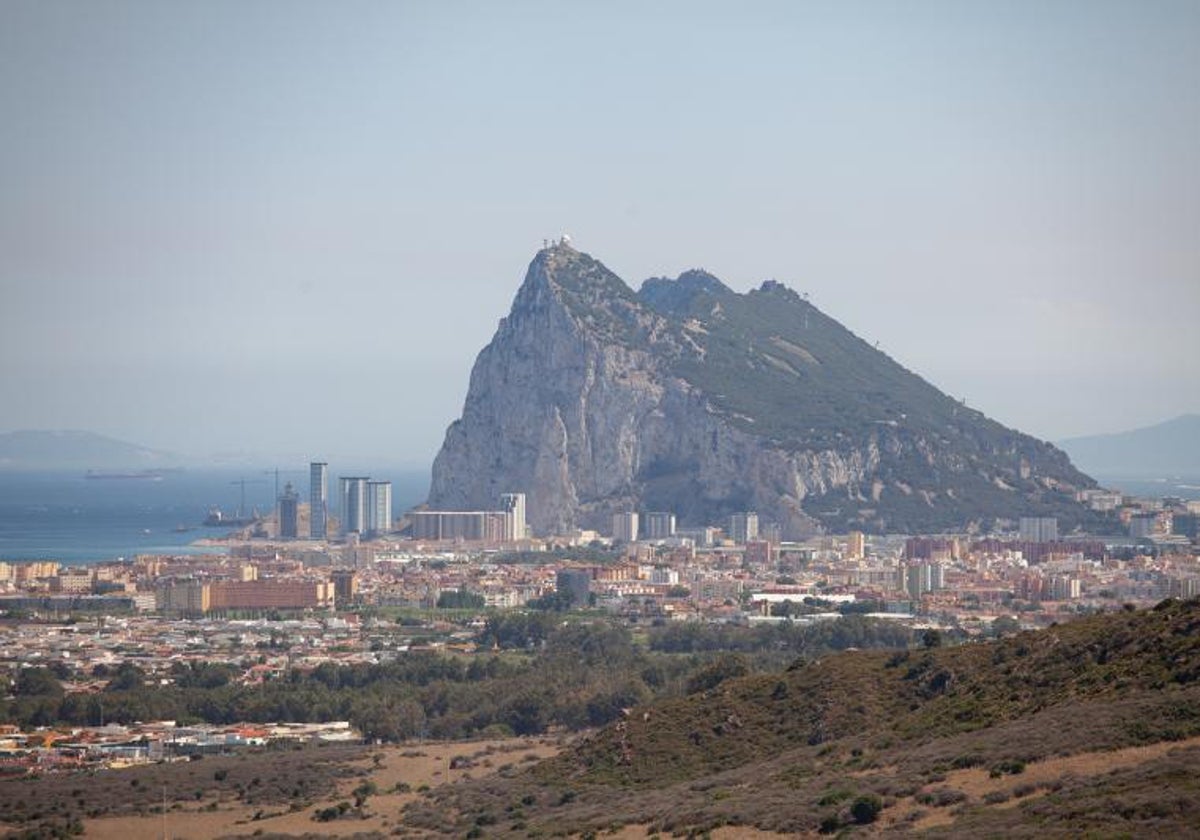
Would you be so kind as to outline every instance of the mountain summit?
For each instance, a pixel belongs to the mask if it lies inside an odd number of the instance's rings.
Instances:
[[[451,425],[434,464],[429,505],[443,509],[491,509],[502,492],[526,492],[530,523],[538,533],[564,533],[574,527],[607,528],[612,513],[628,510],[671,510],[686,524],[714,523],[733,512],[753,510],[792,537],[821,530],[922,531],[967,527],[995,518],[1054,514],[1069,528],[1088,516],[1073,492],[1096,485],[1052,445],[1014,431],[957,402],[860,339],[786,286],[773,281],[740,295],[703,270],[646,281],[637,293],[593,257],[560,242],[537,253],[507,317],[475,361],[462,417]]]

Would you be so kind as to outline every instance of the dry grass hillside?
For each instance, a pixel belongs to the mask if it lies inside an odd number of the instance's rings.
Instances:
[[[848,652],[774,674],[732,679],[689,697],[631,711],[629,715],[555,758],[531,768],[517,768],[450,789],[436,790],[409,806],[404,826],[414,833],[549,835],[564,832],[614,831],[637,825],[649,832],[693,833],[730,825],[776,832],[962,833],[1072,836],[1088,832],[1186,834],[1200,823],[1200,610],[1200,600],[1165,602],[1152,610],[1098,616],[985,644],[895,652]]]

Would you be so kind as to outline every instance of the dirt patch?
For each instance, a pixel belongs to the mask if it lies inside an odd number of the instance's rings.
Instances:
[[[293,812],[293,803],[261,804],[221,801],[213,796],[192,803],[171,805],[167,813],[166,834],[179,840],[266,834],[345,836],[363,833],[390,833],[405,805],[423,795],[423,789],[487,775],[506,765],[555,755],[561,747],[551,738],[498,740],[364,748],[345,763],[346,771],[331,791]],[[142,816],[101,817],[84,820],[85,837],[101,840],[151,840],[164,836],[164,823],[161,813]],[[344,816],[324,822],[313,819],[316,811],[336,806],[340,801],[349,805]],[[369,782],[377,792],[367,795],[361,809],[353,807],[356,789]]]
[[[793,838],[806,835],[788,834],[783,834],[745,827],[721,827],[712,830],[708,835],[714,840],[770,840],[770,838]],[[603,838],[614,840],[643,840],[652,834],[652,827],[648,825],[628,825],[615,832],[607,832],[603,834]],[[670,833],[658,835],[662,837],[670,837]]]

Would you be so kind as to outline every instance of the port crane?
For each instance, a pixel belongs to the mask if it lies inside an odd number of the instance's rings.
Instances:
[[[236,485],[240,487],[240,501],[237,513],[237,519],[244,519],[246,484],[266,484],[266,479],[250,479],[240,478],[229,483],[232,485]]]

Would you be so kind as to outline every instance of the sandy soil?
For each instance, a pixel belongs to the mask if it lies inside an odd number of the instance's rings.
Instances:
[[[793,838],[805,836],[793,834],[782,834],[746,827],[731,827],[727,826],[711,830],[711,836],[715,840],[770,840],[770,838]],[[616,833],[605,833],[601,836],[606,840],[644,840],[648,835],[648,825],[632,825],[624,827]],[[659,837],[669,839],[671,834],[660,834]],[[821,835],[812,835],[816,837]]]
[[[1200,745],[1200,737],[1177,741],[1165,742],[1113,751],[1085,753],[1073,756],[1046,760],[1027,765],[1023,773],[992,778],[986,768],[973,768],[948,772],[944,781],[925,786],[924,791],[946,788],[962,791],[977,805],[985,794],[1002,791],[1011,794],[1016,787],[1056,782],[1065,776],[1086,777],[1097,776],[1113,770],[1135,766],[1161,758],[1173,749]],[[924,815],[910,823],[917,830],[952,824],[955,820],[952,806],[937,808],[916,802],[915,797],[899,801],[885,811],[881,823],[886,826],[908,821],[916,811]],[[999,808],[1015,807],[1020,802],[1045,793],[1043,789],[1022,798],[1013,797],[1004,802],[989,806]]]
[[[360,778],[341,781],[337,794],[297,812],[270,814],[286,810],[287,805],[246,805],[223,803],[217,811],[204,811],[211,798],[167,814],[165,835],[176,840],[203,840],[223,836],[250,836],[255,832],[341,836],[373,831],[388,833],[395,824],[401,808],[417,796],[416,788],[456,782],[464,778],[485,776],[506,764],[519,762],[526,756],[548,757],[559,752],[558,743],[552,739],[519,738],[515,739],[380,747],[371,751],[381,760],[366,759],[356,765],[371,771],[369,776],[381,793],[368,798],[366,819],[349,818],[327,822],[315,822],[313,812],[343,800],[352,800],[351,791],[364,780]],[[106,817],[84,821],[85,837],[101,840],[153,840],[165,836],[162,815],[140,817]],[[472,766],[450,769],[450,764],[456,758],[468,760]],[[391,793],[400,782],[410,786],[411,792]],[[254,821],[254,813],[262,811],[263,817]]]
[[[256,831],[301,835],[307,833],[336,836],[375,831],[387,834],[395,827],[402,807],[419,795],[415,791],[423,785],[435,786],[488,775],[506,764],[519,763],[528,756],[543,758],[556,754],[561,749],[557,741],[545,738],[463,742],[381,747],[371,751],[380,759],[367,758],[357,763],[381,791],[368,800],[368,817],[322,823],[312,820],[315,810],[352,798],[351,791],[364,779],[355,777],[341,782],[337,793],[300,811],[270,815],[287,807],[222,803],[218,811],[202,811],[211,798],[168,814],[165,836],[200,840],[223,836],[251,836]],[[1032,763],[1020,775],[991,778],[986,768],[974,768],[948,772],[944,781],[926,786],[925,790],[947,788],[965,792],[976,805],[984,795],[997,791],[1009,792],[1021,785],[1051,783],[1067,775],[1089,777],[1155,760],[1173,749],[1200,744],[1200,737],[1108,752],[1096,752]],[[140,817],[107,817],[85,821],[85,837],[101,840],[151,840],[164,836],[162,815]],[[936,808],[906,797],[885,810],[877,828],[884,829],[905,823],[915,831],[954,824],[953,806]],[[749,828],[723,827],[712,832],[714,840],[752,840],[786,836]],[[640,840],[647,836],[647,826],[627,826],[608,836],[616,840]],[[1027,798],[1013,798],[989,807],[1010,808]],[[449,767],[455,758],[467,760],[471,766]],[[410,785],[410,792],[393,792],[400,783]],[[256,821],[252,816],[261,809],[265,815]]]

